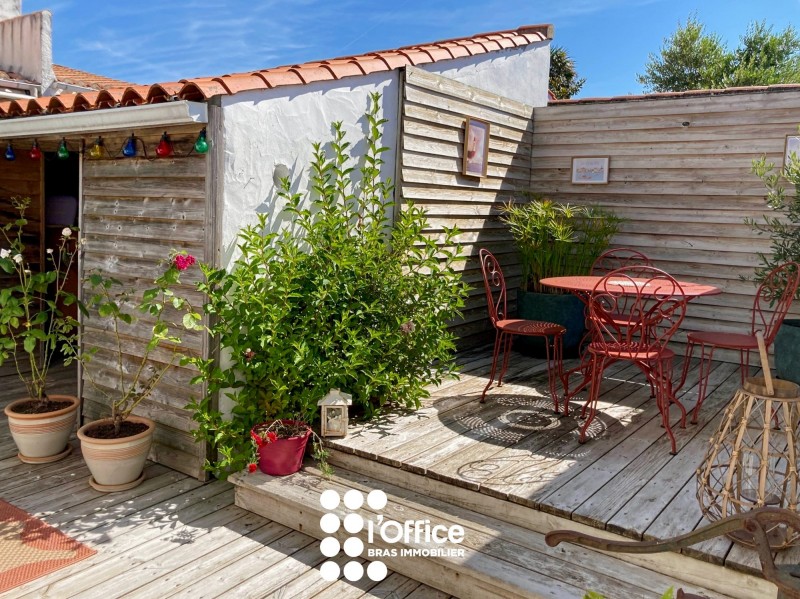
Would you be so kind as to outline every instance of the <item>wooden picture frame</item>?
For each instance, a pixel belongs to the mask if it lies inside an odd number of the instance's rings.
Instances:
[[[798,160],[800,160],[800,136],[796,135],[787,135],[786,137],[784,150],[783,167],[785,168],[789,163],[789,158],[791,153],[794,152],[796,155]]]
[[[488,165],[488,153],[490,134],[490,124],[486,121],[466,116],[463,150],[462,174],[468,176],[476,177],[480,178],[486,176]]]
[[[572,173],[571,182],[574,184],[608,184],[609,157],[605,157],[574,157],[572,160]]]

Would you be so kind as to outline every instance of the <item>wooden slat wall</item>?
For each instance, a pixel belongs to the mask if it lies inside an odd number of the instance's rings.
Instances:
[[[739,279],[740,275],[749,276],[759,262],[757,253],[769,251],[769,239],[755,235],[742,223],[745,217],[759,217],[764,211],[765,187],[751,171],[751,160],[763,154],[780,166],[782,162],[786,134],[796,134],[800,116],[800,94],[796,91],[762,91],[710,96],[564,104],[535,108],[532,160],[532,190],[561,201],[598,204],[628,219],[612,245],[634,247],[652,258],[659,266],[681,279],[711,282],[724,290],[724,294],[692,301],[683,329],[739,330],[748,326],[755,286]],[[610,156],[608,185],[571,185],[571,158],[582,156]]]
[[[160,271],[159,261],[166,259],[171,249],[187,251],[202,261],[207,260],[205,234],[207,211],[206,190],[207,156],[197,155],[154,159],[154,149],[163,131],[136,132],[146,143],[151,158],[84,160],[82,211],[83,219],[83,234],[87,241],[83,265],[85,275],[98,270],[136,289],[138,300]],[[196,371],[174,366],[150,398],[143,402],[135,411],[158,422],[151,459],[201,479],[205,476],[202,467],[205,456],[205,446],[195,442],[188,431],[194,426],[190,414],[184,408],[191,394],[198,395],[201,389],[188,383]],[[152,324],[143,318],[131,328],[124,339],[126,351],[132,358],[142,355]],[[84,415],[91,420],[108,414],[109,410],[102,396],[84,376]],[[113,334],[102,327],[102,321],[89,318],[86,323],[86,342],[111,350],[116,342]],[[99,382],[103,388],[113,389],[117,380],[112,354],[101,350],[93,360],[95,366],[109,365],[99,371]],[[199,131],[199,126],[169,130],[177,153],[184,154],[190,149]],[[183,285],[175,291],[191,299],[194,306],[202,306],[203,297],[194,291],[193,282],[200,277],[196,269],[186,272],[182,278]],[[205,350],[204,335],[194,332],[182,334],[181,352],[202,355]],[[104,136],[106,146],[114,155],[124,142],[125,136]],[[165,352],[158,352],[152,356],[155,361],[165,360]]]
[[[491,250],[502,263],[510,287],[517,287],[519,280],[518,260],[506,227],[498,218],[498,207],[529,186],[533,107],[414,68],[407,67],[402,91],[402,112],[398,183],[399,196],[402,201],[412,201],[427,211],[429,223],[427,234],[436,239],[442,238],[443,226],[457,226],[461,232],[457,238],[469,259],[464,265],[465,280],[473,286],[463,319],[455,323],[453,329],[461,338],[462,346],[482,341],[490,327],[486,310],[483,285],[476,254],[482,246]],[[481,179],[461,175],[464,135],[464,119],[467,115],[490,122],[489,164],[487,176]]]

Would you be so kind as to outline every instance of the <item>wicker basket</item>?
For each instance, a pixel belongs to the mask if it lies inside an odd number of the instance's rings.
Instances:
[[[719,428],[711,439],[705,458],[697,471],[698,490],[697,494],[704,516],[712,522],[728,516],[748,511],[756,507],[769,506],[796,511],[800,497],[800,481],[798,477],[798,446],[797,439],[800,423],[800,387],[790,381],[772,380],[762,336],[758,335],[764,377],[748,378],[724,412]],[[784,549],[800,543],[800,531],[779,524],[767,531],[771,550]],[[742,532],[729,535],[735,542],[754,547],[752,535]]]

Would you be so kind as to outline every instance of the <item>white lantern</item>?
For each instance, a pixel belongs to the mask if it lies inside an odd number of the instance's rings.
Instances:
[[[326,437],[343,437],[347,435],[348,421],[348,408],[352,403],[352,395],[343,393],[338,389],[331,389],[327,395],[317,402],[321,409],[321,436]]]

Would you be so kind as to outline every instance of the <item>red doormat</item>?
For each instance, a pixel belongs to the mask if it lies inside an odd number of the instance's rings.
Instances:
[[[79,542],[73,540],[61,532],[22,510],[0,499],[0,593],[93,555],[96,551]]]

